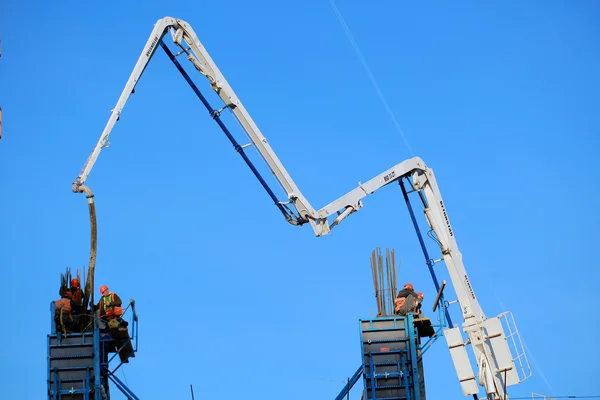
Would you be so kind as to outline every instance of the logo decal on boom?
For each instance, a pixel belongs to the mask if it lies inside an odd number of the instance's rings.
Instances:
[[[395,171],[392,171],[392,172],[385,176],[384,177],[384,182],[388,182],[389,181],[395,177]]]
[[[450,236],[453,236],[453,232],[444,206],[442,201],[440,199],[440,204],[447,226]]]
[[[158,36],[159,35],[155,36],[147,52],[146,51],[146,56],[149,57],[149,56],[156,45],[158,41]]]
[[[470,282],[468,277],[465,273],[464,278],[467,284],[471,295],[473,299],[475,299],[475,295]]]

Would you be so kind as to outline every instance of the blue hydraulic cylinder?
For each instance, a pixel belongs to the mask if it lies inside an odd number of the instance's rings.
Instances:
[[[436,289],[439,293],[440,286],[436,275],[434,269],[434,261],[429,256],[427,248],[424,241],[417,221],[410,201],[402,179],[398,181],[412,221],[427,264]],[[445,302],[443,294],[440,298],[440,307],[444,306],[444,311],[447,323],[448,326],[452,327],[452,321],[448,310],[445,306]]]
[[[204,105],[211,116],[222,130],[250,169],[273,201],[277,207],[286,218],[286,220],[295,220],[302,225],[305,221],[296,217],[280,202],[271,188],[249,158],[244,151],[244,147],[239,144],[222,121],[220,117],[221,110],[215,110],[198,88],[170,50],[165,43],[161,39],[160,45],[194,92]]]

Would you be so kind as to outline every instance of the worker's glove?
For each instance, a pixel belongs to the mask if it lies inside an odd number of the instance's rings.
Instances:
[[[108,305],[109,307],[113,304],[111,302],[107,302],[105,303],[107,307]]]

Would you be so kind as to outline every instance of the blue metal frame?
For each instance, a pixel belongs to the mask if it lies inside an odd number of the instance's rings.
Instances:
[[[416,330],[414,326],[413,317],[413,313],[408,313],[405,322],[408,326],[409,345],[409,349],[410,353],[412,374],[411,373],[414,400],[420,400],[419,378],[418,359],[417,355],[418,339],[416,336]]]
[[[100,366],[101,360],[100,361],[101,356],[100,349],[100,331],[96,326],[94,329],[94,355],[95,353],[94,362],[94,387],[95,397],[98,399],[101,392],[101,370]]]
[[[57,400],[69,398],[71,394],[83,395],[84,400],[102,400],[102,392],[107,392],[101,383],[111,381],[129,400],[140,400],[123,382],[113,375],[124,362],[120,362],[111,372],[109,367],[110,363],[122,348],[128,343],[132,343],[133,355],[138,351],[138,320],[133,301],[132,305],[131,337],[117,350],[105,350],[109,348],[113,349],[117,346],[105,346],[115,341],[110,335],[102,333],[94,322],[93,331],[67,334],[66,338],[70,339],[77,338],[82,340],[70,344],[62,343],[64,337],[60,331],[58,333],[54,319],[54,301],[50,306],[51,316],[51,333],[47,337],[47,363],[48,375],[47,388],[49,400]],[[52,357],[51,348],[74,348],[77,347],[91,347],[93,352],[90,356],[92,365],[75,367],[67,366],[52,369],[52,361],[63,357]],[[85,378],[77,378],[77,382],[83,381],[83,388],[58,390],[61,383],[58,379],[57,371],[85,371]],[[113,356],[109,358],[110,352],[116,352]],[[94,376],[93,382],[90,382],[92,372]],[[56,341],[55,345],[50,344],[52,340]],[[90,396],[94,393],[93,398]]]
[[[419,375],[418,362],[420,358],[416,353],[420,349],[418,336],[413,321],[412,313],[405,316],[393,316],[380,318],[359,320],[362,365],[353,377],[357,382],[362,374],[365,394],[365,400],[420,400]],[[365,343],[377,343],[378,341],[365,342],[364,332],[369,330],[382,332],[406,331],[405,335],[396,339],[385,339],[380,342],[393,342],[406,341],[406,350],[394,350],[383,352],[373,352],[365,353],[364,348]],[[376,366],[393,365],[398,367],[398,372],[384,372],[385,378],[398,378],[408,397],[376,398],[376,389],[380,388],[377,382],[378,375]],[[398,354],[400,362],[393,362],[374,363],[373,355]],[[374,321],[393,321],[392,328],[376,328],[372,325]],[[349,391],[353,385],[347,384],[335,400],[341,400]],[[363,330],[362,326],[363,322],[369,322],[369,328]],[[367,388],[369,382],[371,389],[370,398]],[[368,356],[368,363],[364,362]]]
[[[139,399],[128,387],[111,372],[109,372],[107,376],[119,389],[124,394],[131,400],[139,400]]]
[[[48,349],[47,365],[48,369],[48,377],[47,388],[49,399],[56,400],[61,399],[65,396],[69,396],[72,394],[82,394],[85,400],[90,400],[90,391],[87,386],[87,381],[89,381],[90,373],[90,367],[83,366],[51,368],[51,362],[53,359],[51,356],[50,351],[52,347],[61,348],[66,348],[89,347],[90,343],[85,341],[86,337],[89,338],[93,336],[93,333],[89,332],[83,332],[85,333],[69,334],[67,338],[81,338],[81,342],[74,344],[62,344],[62,334],[56,335],[48,335],[47,339]],[[86,373],[83,383],[84,388],[80,389],[60,390],[56,390],[59,386],[58,375],[55,373],[59,371],[85,371]],[[55,338],[57,339],[57,345],[51,345],[51,340]],[[50,378],[53,372],[55,372],[52,381]],[[95,360],[96,356],[94,353],[93,360]],[[72,380],[74,382],[80,379]]]
[[[341,400],[346,396],[347,396],[350,391],[355,384],[356,384],[363,373],[363,366],[361,365],[349,380],[348,382],[341,391],[335,399],[336,400]]]

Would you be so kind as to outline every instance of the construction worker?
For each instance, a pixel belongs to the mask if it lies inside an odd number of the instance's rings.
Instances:
[[[78,278],[73,278],[71,281],[71,286],[70,290],[72,294],[71,304],[72,304],[74,314],[83,314],[83,304],[84,292],[82,289]]]
[[[70,333],[75,322],[72,313],[72,300],[71,302],[72,295],[71,291],[67,290],[61,295],[61,298],[55,302],[55,315],[54,320],[56,324],[64,334]]]
[[[118,295],[114,293],[110,292],[108,286],[102,285],[100,288],[100,292],[102,296],[95,308],[100,310],[100,317],[105,320],[108,321],[115,319],[120,320],[122,313],[122,307],[121,309],[122,302]]]
[[[415,312],[415,303],[418,297],[417,293],[415,293],[413,285],[410,283],[406,283],[401,291],[399,291],[394,302],[396,315],[406,315],[410,312]]]
[[[424,299],[424,295],[422,292],[418,292],[417,294],[417,298],[415,304],[415,314],[416,318],[423,318],[423,315],[421,309],[422,303]]]

